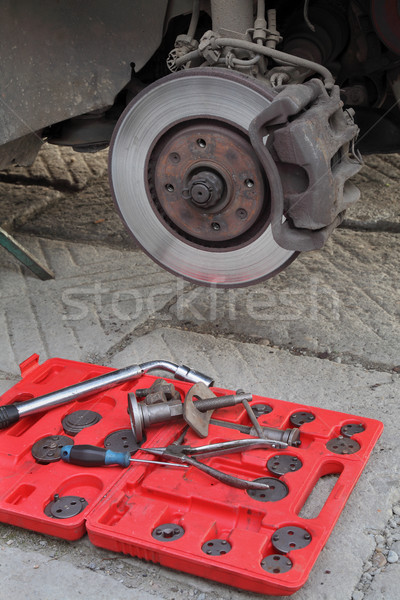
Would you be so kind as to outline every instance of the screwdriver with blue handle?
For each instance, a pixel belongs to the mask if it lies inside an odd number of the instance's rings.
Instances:
[[[61,459],[65,462],[85,467],[93,467],[113,465],[118,465],[125,468],[129,466],[131,462],[149,463],[162,465],[182,467],[186,467],[189,465],[159,461],[131,458],[130,452],[117,452],[103,448],[91,445],[67,445],[62,447],[61,452]]]

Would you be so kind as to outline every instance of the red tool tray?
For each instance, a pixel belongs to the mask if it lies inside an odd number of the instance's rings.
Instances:
[[[285,429],[292,426],[290,416],[301,411],[311,412],[315,419],[300,425],[301,446],[283,451],[261,449],[208,458],[206,462],[216,468],[245,479],[273,477],[278,489],[288,487],[283,499],[268,501],[260,494],[256,499],[246,491],[227,486],[194,467],[182,468],[133,462],[127,470],[117,466],[86,468],[58,461],[50,464],[37,464],[31,453],[32,445],[44,436],[65,435],[60,421],[75,410],[90,409],[102,415],[101,421],[75,434],[74,443],[103,446],[105,437],[112,432],[131,427],[127,411],[127,392],[152,385],[156,377],[144,376],[138,379],[84,399],[24,418],[9,428],[0,432],[0,521],[70,540],[80,538],[87,530],[90,540],[97,546],[124,553],[240,588],[265,594],[290,595],[302,586],[333,528],[383,429],[383,424],[376,420],[253,395],[252,405],[267,404],[272,410],[258,419],[261,425]],[[2,396],[1,405],[24,401],[108,372],[110,368],[61,359],[51,359],[40,365],[35,354],[21,365],[22,380]],[[134,457],[155,460],[155,456],[145,453],[145,447],[167,446],[178,438],[183,429],[182,421],[147,429],[147,439]],[[298,515],[319,479],[329,473],[339,476],[318,515],[307,519]],[[80,513],[65,519],[47,516],[44,511],[56,494],[84,498],[88,504]],[[201,440],[191,431],[184,441],[193,446],[245,438],[241,432],[211,424],[208,438]],[[349,438],[361,446],[354,454],[336,454],[333,441],[327,449],[327,443],[341,435],[341,427],[351,424],[362,424],[364,429]],[[295,457],[303,463],[300,469],[278,476],[270,472],[266,466],[269,459],[277,454]],[[239,406],[216,411],[213,417],[239,424],[251,425],[243,406]],[[278,534],[288,542],[291,531],[296,547],[278,551],[273,543],[279,529],[284,527],[290,528]],[[167,524],[172,526],[161,540],[151,534]],[[172,381],[183,397],[192,384]],[[305,548],[297,541],[297,527],[306,532]],[[212,388],[218,396],[232,391]],[[265,558],[268,571],[261,564]],[[277,568],[270,569],[275,559]]]

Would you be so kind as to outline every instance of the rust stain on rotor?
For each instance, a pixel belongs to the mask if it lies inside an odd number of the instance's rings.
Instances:
[[[159,141],[152,154],[150,162],[150,177],[153,189],[153,200],[158,211],[164,214],[176,230],[178,235],[184,237],[188,236],[203,245],[219,247],[223,244],[239,247],[259,234],[259,223],[268,221],[269,203],[268,190],[258,160],[248,139],[238,130],[224,123],[203,119],[189,125],[181,124],[168,131]]]

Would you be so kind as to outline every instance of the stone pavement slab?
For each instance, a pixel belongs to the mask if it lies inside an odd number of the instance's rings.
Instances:
[[[391,369],[400,363],[400,238],[395,234],[338,230],[322,251],[301,254],[287,269],[274,278],[256,286],[233,290],[207,289],[191,286],[182,287],[182,293],[164,316],[173,326],[183,326],[207,333],[216,332],[256,339],[268,339],[270,343],[296,352],[315,355],[336,360]]]
[[[25,183],[49,186],[57,188],[76,190],[82,189],[90,182],[107,173],[108,149],[95,153],[79,153],[68,147],[61,147],[50,144],[44,144],[36,159],[32,165],[28,167],[17,166],[2,172],[1,178],[6,181],[18,181]]]
[[[0,576],[2,583],[2,598],[12,598],[16,600],[52,600],[58,598],[64,600],[74,600],[90,598],[106,598],[104,593],[110,583],[107,575],[95,570],[79,568],[62,558],[55,559],[38,552],[22,550],[0,544]],[[110,598],[121,600],[132,600],[133,592],[120,581],[114,579],[112,585],[113,589]],[[155,600],[156,596],[143,590],[141,590],[140,600]],[[3,559],[6,553],[6,560]]]
[[[18,363],[36,351],[43,359],[53,356],[85,360],[95,360],[109,349],[118,344],[135,328],[147,321],[151,315],[160,310],[174,294],[175,278],[159,268],[142,253],[134,252],[129,253],[107,248],[36,239],[37,238],[18,238],[43,262],[47,264],[56,274],[56,278],[43,282],[20,265],[11,254],[0,248],[0,267],[2,271],[0,294],[0,336],[2,347],[0,358],[0,372],[18,374]]]
[[[393,154],[391,155],[374,155],[366,157],[364,167],[354,179],[354,183],[361,189],[361,198],[346,214],[344,226],[352,229],[393,231],[400,232],[400,204],[399,200],[400,178],[400,155]]]

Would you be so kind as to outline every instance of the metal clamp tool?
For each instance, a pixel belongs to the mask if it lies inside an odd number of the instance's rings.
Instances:
[[[186,422],[196,433],[200,437],[207,438],[209,424],[211,416],[214,410],[239,404],[246,400],[252,400],[252,395],[244,393],[217,397],[202,383],[197,383],[191,388],[186,396],[184,403],[179,400],[174,399],[166,402],[159,402],[155,404],[149,405],[145,402],[138,402],[135,392],[128,394],[128,412],[130,417],[132,429],[138,442],[143,440],[145,428],[151,425],[178,419],[183,418]],[[195,402],[193,400],[200,385],[203,392],[203,397]],[[207,390],[206,395],[203,390]]]
[[[144,438],[145,429],[152,425],[183,418],[187,424],[198,436],[204,438],[208,436],[209,423],[223,427],[237,430],[248,435],[277,442],[292,446],[300,446],[300,432],[298,428],[292,428],[284,430],[259,425],[252,408],[249,403],[252,399],[252,394],[246,393],[242,390],[238,390],[236,394],[221,396],[217,396],[202,383],[195,383],[185,397],[184,403],[177,399],[149,404],[137,401],[137,395],[145,396],[144,391],[128,394],[128,411],[130,418],[132,430],[137,441],[141,442]],[[234,406],[238,404],[243,404],[252,423],[252,427],[211,418],[214,410]]]

